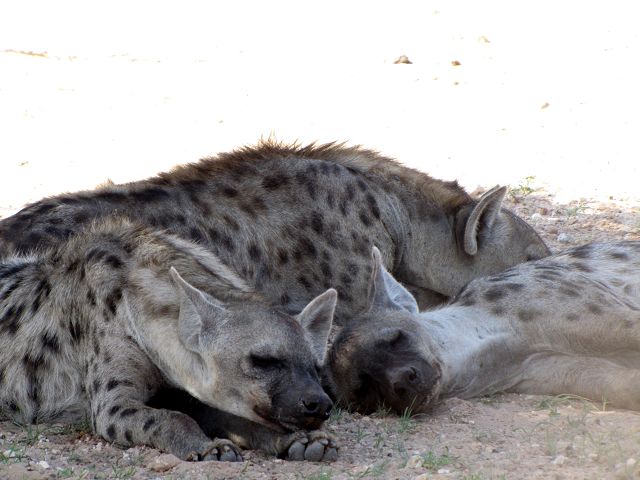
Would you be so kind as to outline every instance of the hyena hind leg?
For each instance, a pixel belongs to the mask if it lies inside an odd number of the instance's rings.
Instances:
[[[129,347],[126,356],[120,348],[118,361],[113,361],[107,366],[95,369],[93,375],[88,375],[87,388],[90,393],[93,429],[98,434],[109,441],[123,446],[146,445],[171,453],[184,460],[209,460],[238,461],[242,460],[239,450],[231,441],[220,439],[213,440],[204,433],[194,419],[183,413],[171,410],[151,408],[145,404],[154,384],[161,384],[161,377],[155,366],[144,361],[142,352]],[[113,373],[126,372],[126,376]]]
[[[624,409],[640,410],[640,370],[625,367],[605,358],[584,356],[573,356],[556,353],[550,354],[546,353],[537,355],[527,360],[523,380],[510,390],[523,393],[557,395],[562,394],[576,395]]]

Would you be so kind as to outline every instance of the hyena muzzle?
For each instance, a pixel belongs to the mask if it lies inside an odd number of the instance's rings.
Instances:
[[[176,385],[205,404],[264,427],[276,435],[278,449],[298,453],[311,446],[314,459],[335,459],[335,445],[324,433],[294,433],[300,429],[315,430],[327,419],[332,403],[319,384],[318,370],[324,362],[337,294],[331,289],[314,299],[295,317],[269,306],[248,285],[209,252],[196,245],[164,233],[135,226],[123,220],[110,219],[93,226],[58,246],[26,255],[6,257],[0,264],[0,407],[18,422],[70,421],[88,418],[95,432],[110,441],[124,446],[147,444],[186,459],[241,460],[237,447],[230,440],[210,439],[190,417],[177,411],[152,408],[146,404],[158,389]]]

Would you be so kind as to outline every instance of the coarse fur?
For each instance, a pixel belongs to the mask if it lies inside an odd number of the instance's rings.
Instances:
[[[450,397],[469,398],[503,391],[536,394],[573,394],[626,409],[640,410],[640,241],[624,241],[580,246],[541,260],[520,264],[500,274],[472,281],[448,305],[433,311],[418,313],[415,299],[384,270],[379,253],[374,252],[374,307],[395,298],[396,310],[393,314],[386,308],[386,322],[378,315],[359,317],[337,342],[332,351],[332,371],[339,380],[351,385],[340,390],[358,392],[354,397],[342,400],[361,403],[362,409],[370,409],[383,398],[406,397],[414,399],[413,411],[426,410],[439,399]],[[421,350],[420,358],[402,362],[400,373],[393,377],[393,368],[386,367],[381,375],[379,363],[393,364],[393,357],[412,345],[411,351]],[[370,330],[380,331],[376,342],[386,342],[389,355],[375,362],[363,353],[371,341]],[[379,395],[384,388],[394,394]],[[404,374],[407,382],[395,383]]]
[[[299,311],[310,299],[332,286],[340,293],[335,322],[342,324],[363,308],[370,271],[369,254],[374,244],[381,250],[387,270],[418,295],[426,307],[453,295],[472,278],[496,273],[523,261],[540,258],[550,253],[540,238],[529,225],[501,206],[506,188],[492,189],[479,200],[472,199],[456,182],[443,182],[369,150],[337,144],[299,146],[267,141],[180,167],[147,180],[47,198],[29,206],[0,222],[0,249],[26,253],[37,247],[63,241],[93,219],[115,213],[147,226],[163,229],[206,247],[268,297],[293,313]]]
[[[312,300],[295,318],[272,306],[210,252],[191,242],[117,218],[105,218],[57,246],[17,256],[11,255],[0,262],[0,408],[17,422],[26,423],[90,419],[93,430],[107,440],[123,445],[147,444],[187,459],[240,460],[238,449],[229,440],[213,440],[206,436],[190,416],[174,411],[144,405],[160,388],[175,387],[185,390],[205,404],[273,431],[282,454],[296,442],[298,451],[309,436],[292,432],[303,429],[316,430],[328,416],[332,403],[319,384],[318,370],[323,365],[337,296],[332,289]],[[314,439],[322,438],[329,457],[335,457],[335,447],[325,434],[312,433]],[[272,451],[274,442],[269,440],[264,447]]]
[[[39,201],[0,222],[0,249],[27,253],[44,245],[63,243],[93,219],[116,214],[155,229],[162,229],[213,253],[270,301],[294,315],[325,289],[336,288],[339,299],[334,323],[349,326],[351,319],[366,310],[371,272],[370,251],[374,244],[380,249],[386,268],[417,297],[421,307],[442,303],[473,278],[498,272],[520,262],[546,256],[550,252],[532,228],[501,205],[507,189],[497,187],[474,200],[455,182],[442,182],[367,149],[336,144],[300,146],[265,141],[254,147],[246,147],[174,169],[147,180],[54,197]],[[337,398],[353,397],[349,382],[333,382],[336,376],[327,371],[327,382]],[[365,354],[374,359],[387,358],[385,343],[376,344],[376,333],[372,330]],[[402,363],[420,355],[407,349],[406,355],[395,359],[395,368],[404,379]],[[401,413],[409,405],[397,400],[394,404]],[[387,318],[380,308],[374,314]]]

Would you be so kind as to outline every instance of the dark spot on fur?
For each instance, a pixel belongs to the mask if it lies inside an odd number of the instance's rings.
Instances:
[[[134,442],[133,441],[132,436],[132,434],[130,430],[125,430],[125,433],[124,433],[126,441],[130,443]]]
[[[601,307],[593,303],[588,303],[587,306],[588,310],[594,314],[598,315],[602,313],[603,311]]]
[[[617,260],[621,260],[625,261],[629,260],[629,255],[625,252],[610,252],[610,257]]]
[[[109,425],[106,431],[106,434],[109,440],[115,440],[116,436],[116,430],[115,425],[111,424],[112,425]]]
[[[282,305],[286,305],[290,302],[290,298],[288,294],[285,293],[281,295],[280,300],[280,304]]]
[[[313,258],[317,258],[317,251],[315,246],[311,240],[305,236],[301,236],[298,241],[298,247],[294,254],[295,259],[298,260],[306,256]]]
[[[230,198],[236,197],[238,195],[238,191],[236,188],[229,186],[223,186],[221,190],[222,194],[227,197]]]
[[[379,219],[380,219],[380,211],[377,202],[375,198],[371,193],[367,193],[366,198],[367,203],[369,207],[369,209],[374,218]]]
[[[372,225],[372,221],[365,211],[360,211],[359,216],[359,218],[362,224],[366,227],[368,227]]]
[[[320,265],[321,270],[323,274],[326,279],[330,279],[333,275],[331,267],[329,263],[325,261],[322,261]]]
[[[56,334],[52,332],[47,332],[42,335],[41,340],[42,348],[48,350],[52,353],[56,354],[60,352],[60,347],[59,340]]]
[[[278,189],[289,184],[289,178],[285,175],[280,174],[278,175],[272,175],[265,177],[262,183],[263,187],[267,190],[273,191]]]
[[[580,262],[575,262],[574,264],[573,262],[573,267],[578,270],[587,273],[589,273],[593,271],[592,268],[585,264]]]
[[[138,412],[138,409],[136,408],[126,408],[120,413],[120,417],[122,417],[122,418],[131,416]]]
[[[317,211],[314,211],[311,216],[311,227],[313,231],[320,235],[323,231],[324,226],[323,223],[323,214]]]
[[[517,315],[520,320],[525,322],[530,321],[539,316],[538,312],[537,312],[530,310],[518,310]]]
[[[104,258],[107,254],[108,252],[100,248],[96,247],[97,248],[92,248],[86,255],[85,259],[87,263],[89,263],[93,261],[98,262]],[[68,268],[68,270],[71,269],[71,264]],[[76,263],[78,262],[73,262]]]
[[[120,269],[123,265],[123,261],[118,257],[116,255],[110,254],[105,259],[105,263],[111,267],[115,269]]]
[[[485,292],[483,296],[487,301],[491,302],[499,300],[505,296],[506,294],[505,290],[498,286],[499,287],[493,287],[489,289]]]
[[[116,388],[116,387],[120,385],[120,383],[118,380],[114,379],[110,379],[107,384],[106,386],[106,390],[109,391],[110,391]]]
[[[326,196],[326,201],[329,208],[329,209],[333,209],[335,207],[335,203],[334,198],[332,191],[327,191]]]
[[[520,291],[524,288],[524,285],[523,284],[515,283],[505,283],[503,286],[510,290],[515,292]]]
[[[137,191],[129,192],[129,197],[136,201],[145,202],[151,202],[164,200],[170,198],[170,194],[162,188],[154,187],[150,187]]]
[[[93,394],[96,395],[99,391],[101,387],[101,383],[100,383],[99,379],[95,378],[93,382]]]
[[[118,405],[115,405],[110,408],[108,413],[112,416],[116,414],[122,407]]]
[[[151,417],[144,422],[143,427],[142,427],[144,432],[146,432],[154,425],[156,421],[155,418]]]
[[[23,305],[16,306],[12,305],[4,311],[6,312],[0,318],[0,326],[2,330],[7,332],[12,335],[15,335],[20,327],[20,320],[24,309]]]
[[[279,250],[278,253],[278,261],[280,265],[284,265],[285,264],[289,261],[289,257],[287,252],[284,250]]]
[[[115,315],[118,305],[122,297],[122,291],[120,288],[116,288],[109,294],[105,300],[105,304],[107,308],[111,315],[111,316]]]
[[[579,315],[575,313],[569,313],[565,315],[565,318],[569,321],[576,321],[579,319]]]
[[[308,291],[310,291],[312,286],[311,283],[306,276],[302,275],[298,277],[298,282]]]
[[[229,226],[232,230],[237,231],[239,230],[240,226],[237,221],[228,215],[224,214],[223,217],[224,222]]]
[[[246,213],[249,217],[256,218],[257,214],[255,210],[252,205],[246,202],[242,202],[240,205],[240,209]]]
[[[505,311],[504,308],[503,308],[499,306],[496,306],[491,309],[492,314],[499,316],[503,315]]]
[[[568,255],[574,258],[580,259],[584,259],[589,258],[591,251],[591,246],[589,245],[582,245],[582,246],[575,248],[574,249],[570,251]]]
[[[563,295],[569,297],[578,297],[579,293],[575,290],[566,286],[560,286],[562,287],[558,288],[558,292]]]
[[[254,261],[258,261],[261,257],[261,252],[259,248],[256,244],[253,243],[248,246],[248,253],[250,258]]]

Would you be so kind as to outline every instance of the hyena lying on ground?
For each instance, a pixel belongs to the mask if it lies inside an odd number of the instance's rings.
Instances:
[[[13,216],[0,221],[0,250],[24,252],[54,243],[60,243],[94,218],[117,213],[145,225],[158,228],[198,243],[215,254],[267,298],[293,314],[300,311],[313,298],[332,286],[340,294],[334,323],[344,324],[368,308],[366,299],[371,273],[370,251],[374,242],[381,250],[386,267],[420,299],[421,306],[441,302],[473,278],[501,271],[515,264],[549,255],[547,248],[531,226],[501,207],[506,188],[495,188],[476,201],[454,182],[441,182],[368,150],[332,145],[298,147],[265,142],[256,147],[245,148],[185,166],[147,180],[45,199],[33,204]],[[383,379],[383,385],[412,382],[413,375],[428,376],[430,372],[421,370],[421,354],[406,348],[390,370],[382,362],[375,377]],[[385,338],[378,338],[378,329],[369,329],[366,354],[378,359],[387,356]],[[406,406],[393,388],[373,388],[382,399],[402,411]],[[337,392],[338,397],[350,397],[353,392]],[[350,385],[340,382],[338,388]]]
[[[291,446],[296,457],[304,457],[307,446],[313,450],[312,459],[334,458],[336,452],[328,437],[320,432],[287,434],[293,430],[318,428],[328,416],[332,403],[320,386],[317,369],[324,361],[337,295],[332,289],[312,301],[296,318],[268,306],[248,285],[220,262],[214,255],[198,246],[172,236],[131,225],[127,221],[108,219],[73,237],[61,246],[23,256],[9,256],[0,263],[0,408],[19,422],[71,421],[90,417],[93,430],[107,440],[126,446],[143,443],[170,452],[184,459],[241,460],[237,449],[229,440],[211,440],[190,417],[175,411],[155,409],[145,404],[159,388],[170,385],[180,387],[207,404],[278,431],[258,446],[253,438],[253,446],[284,454]]]
[[[640,241],[626,241],[617,243],[584,245],[541,260],[520,265],[494,276],[473,280],[449,305],[434,311],[416,313],[417,305],[413,297],[385,271],[379,253],[374,251],[376,277],[375,304],[395,304],[396,314],[388,314],[388,325],[380,334],[388,338],[388,350],[400,352],[406,348],[421,349],[424,364],[433,372],[428,378],[414,378],[415,410],[423,410],[440,398],[452,397],[469,398],[503,391],[536,394],[574,394],[623,408],[640,410]],[[373,358],[362,354],[368,344],[369,321],[365,318],[355,320],[342,334],[344,342],[333,346],[332,354],[341,360],[332,370],[339,381],[352,383],[341,390],[357,390]],[[375,400],[355,395],[343,400],[364,403],[365,408],[373,408]],[[416,337],[406,336],[406,324],[418,325]]]

